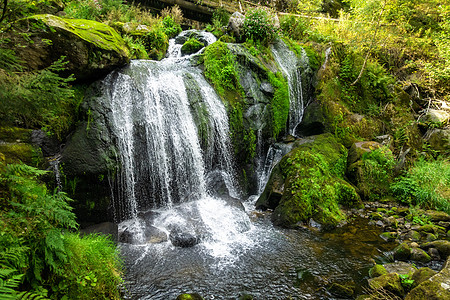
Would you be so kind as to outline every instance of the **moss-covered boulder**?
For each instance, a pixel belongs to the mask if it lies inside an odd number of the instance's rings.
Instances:
[[[407,260],[410,258],[411,252],[411,247],[406,243],[402,243],[393,250],[394,259],[399,260]]]
[[[423,250],[419,248],[412,248],[411,251],[410,259],[414,261],[419,262],[426,263],[431,261],[431,259],[430,255]]]
[[[441,300],[445,300],[450,299],[450,291],[444,288],[440,283],[427,280],[413,289],[406,295],[405,300],[422,300],[426,299]]]
[[[187,294],[182,294],[177,297],[176,300],[203,300],[203,296],[202,298],[198,293],[191,293]]]
[[[387,274],[374,278],[368,280],[370,288],[374,290],[378,290],[382,289],[383,290],[388,291],[398,296],[404,296],[405,293],[401,283],[401,279],[397,273],[389,273],[391,274]]]
[[[427,267],[423,267],[414,272],[414,273],[411,278],[413,281],[414,279],[414,286],[418,286],[419,285],[423,282],[427,280],[433,276],[437,274],[437,272]]]
[[[31,144],[31,138],[32,130],[14,127],[0,127],[0,152],[1,156],[0,161],[8,164],[13,163],[18,163],[22,162],[26,164],[33,165],[37,165],[42,158],[42,154],[37,147]]]
[[[203,43],[198,40],[194,38],[190,38],[185,42],[181,48],[181,53],[184,54],[191,54],[196,52],[203,48],[205,46],[204,43]]]
[[[378,277],[389,273],[387,271],[386,269],[383,265],[377,264],[369,270],[369,276],[372,278]]]
[[[344,172],[346,165],[346,149],[330,134],[324,134],[315,137],[312,141],[300,145],[285,155],[273,172],[264,192],[260,197],[256,204],[258,208],[271,207],[278,202],[273,196],[278,197],[282,189],[282,196],[272,215],[272,220],[276,226],[291,227],[312,217],[318,222],[323,224],[334,225],[346,218],[338,206],[343,205],[348,207],[361,206],[360,199],[354,188],[343,179]],[[275,195],[274,183],[280,191]]]
[[[62,56],[66,56],[67,66],[66,74],[74,74],[77,79],[84,80],[98,78],[108,73],[114,69],[129,62],[129,50],[120,35],[112,28],[105,24],[94,21],[81,19],[66,19],[47,14],[28,17],[14,23],[9,35],[10,42],[8,46],[13,49],[28,70],[39,70],[47,67]]]
[[[443,154],[447,154],[450,153],[450,129],[443,129],[433,128],[428,131],[425,136],[426,140],[429,144],[432,149],[439,151]]]
[[[439,252],[440,256],[444,258],[448,257],[450,254],[450,241],[444,240],[438,240],[430,242],[429,242],[422,245],[420,247],[426,250],[430,248],[436,248]]]

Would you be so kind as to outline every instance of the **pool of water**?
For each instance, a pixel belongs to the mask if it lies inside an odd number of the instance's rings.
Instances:
[[[366,284],[368,270],[373,264],[373,258],[387,259],[390,250],[394,248],[394,244],[385,242],[379,237],[380,229],[368,225],[365,219],[357,218],[340,228],[324,233],[313,228],[297,229],[285,229],[273,227],[270,221],[270,214],[253,211],[246,206],[251,224],[248,230],[225,240],[206,240],[191,248],[183,248],[175,247],[169,242],[141,245],[119,244],[124,257],[126,270],[126,299],[175,299],[179,294],[197,292],[206,299],[236,299],[242,294],[250,294],[256,299],[341,299],[331,295],[327,289],[332,282],[343,283],[353,282],[357,287],[355,292],[359,293]]]

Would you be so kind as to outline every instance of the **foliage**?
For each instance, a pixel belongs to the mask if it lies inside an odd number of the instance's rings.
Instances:
[[[75,97],[74,91],[71,89],[70,82],[74,81],[73,75],[65,78],[57,74],[65,68],[64,57],[53,63],[50,67],[39,71],[26,73],[15,73],[0,71],[0,110],[1,119],[7,122],[17,124],[28,128],[39,127],[43,128],[48,132],[54,135],[61,140],[74,124],[79,104],[82,99]]]
[[[111,11],[119,11],[123,13],[127,10],[127,6],[124,5],[122,0],[83,0],[79,1],[69,1],[64,10],[68,17],[72,18],[93,20],[100,21],[104,20],[107,14]]]
[[[50,193],[45,186],[38,182],[38,178],[47,172],[26,165],[20,164],[3,166],[0,176],[0,189],[1,193],[0,206],[0,295],[2,299],[9,296],[28,297],[62,299],[64,295],[69,295],[75,299],[119,299],[117,285],[120,280],[120,266],[115,246],[104,237],[91,237],[81,238],[77,235],[69,232],[77,228],[75,217],[69,204],[70,200],[65,194],[60,192]],[[94,285],[82,285],[80,278],[90,274],[94,275],[98,283]],[[19,292],[26,289],[31,292]]]
[[[164,32],[168,37],[168,38],[172,38],[174,37],[182,31],[181,26],[177,23],[175,21],[171,16],[166,16],[162,21],[162,25]]]
[[[412,279],[411,278],[409,274],[399,274],[399,279],[400,277],[402,287],[404,288],[406,292],[410,291],[412,288],[414,284],[414,280]]]
[[[282,31],[285,36],[290,38],[294,40],[300,41],[304,39],[308,34],[309,27],[309,23],[305,18],[301,18],[293,16],[285,16],[281,18],[280,22],[280,26]]]
[[[227,26],[229,21],[230,15],[231,17],[230,13],[221,7],[220,7],[216,9],[215,9],[213,13],[211,21],[216,26]]]
[[[287,81],[283,77],[281,73],[276,74],[269,72],[269,82],[275,89],[271,104],[273,131],[273,137],[276,139],[280,133],[281,133],[285,130],[289,114],[289,90]]]
[[[266,8],[258,7],[247,11],[245,17],[242,30],[243,32],[243,36],[248,40],[259,41],[266,45],[270,44],[277,36],[277,30],[275,26],[274,21],[273,12]]]
[[[424,208],[441,210],[450,214],[450,161],[446,158],[437,158],[439,159],[427,161],[420,159],[408,170],[408,172],[391,185],[392,191],[399,201]]]

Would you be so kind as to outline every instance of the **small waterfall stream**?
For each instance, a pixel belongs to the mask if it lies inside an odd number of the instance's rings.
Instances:
[[[316,288],[326,285],[326,278],[333,277],[361,282],[372,257],[380,252],[372,243],[378,239],[378,233],[362,232],[365,239],[361,244],[352,241],[351,247],[360,247],[356,255],[328,236],[324,237],[309,231],[277,229],[270,223],[270,214],[254,211],[251,199],[243,201],[236,182],[227,115],[221,100],[203,76],[201,70],[191,64],[192,56],[181,56],[180,44],[171,39],[168,58],[161,61],[132,61],[130,65],[107,76],[103,83],[106,90],[103,101],[111,101],[110,125],[115,133],[122,167],[117,176],[121,188],[114,199],[119,210],[118,214],[123,221],[119,226],[119,232],[129,240],[119,245],[126,268],[126,299],[174,299],[181,293],[198,292],[206,299],[237,299],[241,293],[249,293],[256,299],[334,299],[326,290]],[[295,84],[290,81],[301,81],[300,74],[290,63],[292,52],[274,48],[274,54],[290,82],[291,97],[295,98],[290,116],[289,133],[294,133],[303,111],[303,94],[301,84]],[[272,146],[261,166],[259,193],[263,188],[273,166],[289,149],[283,143]],[[177,247],[173,240],[180,236],[187,237],[193,242],[192,247]],[[202,37],[210,44],[216,39],[211,35],[203,33]]]

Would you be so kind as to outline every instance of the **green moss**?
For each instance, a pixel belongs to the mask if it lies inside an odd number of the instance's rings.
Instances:
[[[5,162],[9,164],[23,162],[31,165],[33,162],[34,149],[32,145],[24,143],[0,143],[0,152],[5,156]]]
[[[53,15],[45,14],[43,15],[37,15],[27,18],[30,20],[38,20],[51,27],[61,28],[67,30],[90,43],[92,43],[98,47],[105,50],[115,51],[125,56],[129,56],[129,51],[120,35],[111,27],[105,24],[91,20],[79,19],[64,19]]]
[[[0,141],[5,142],[13,143],[14,142],[25,142],[29,141],[32,130],[28,129],[21,128],[15,127],[0,127]]]
[[[189,38],[182,46],[181,51],[182,53],[189,54],[194,53],[198,51],[205,46],[204,45],[204,44],[196,39],[194,38]]]
[[[331,134],[324,134],[316,137],[314,142],[301,145],[289,153],[280,163],[282,172],[286,178],[285,185],[285,190],[281,199],[280,203],[276,208],[273,215],[274,224],[288,227],[292,226],[299,222],[305,221],[314,216],[316,220],[323,224],[335,225],[346,218],[339,207],[339,204],[350,206],[356,205],[360,206],[360,199],[353,187],[342,180],[344,168],[335,166],[345,161],[346,151],[336,140]]]
[[[271,101],[271,105],[273,128],[273,137],[276,139],[280,133],[285,130],[289,114],[289,104],[290,106],[289,97],[289,90],[287,81],[284,78],[281,73],[275,73],[269,72],[268,75],[270,84],[274,87],[274,95]]]

